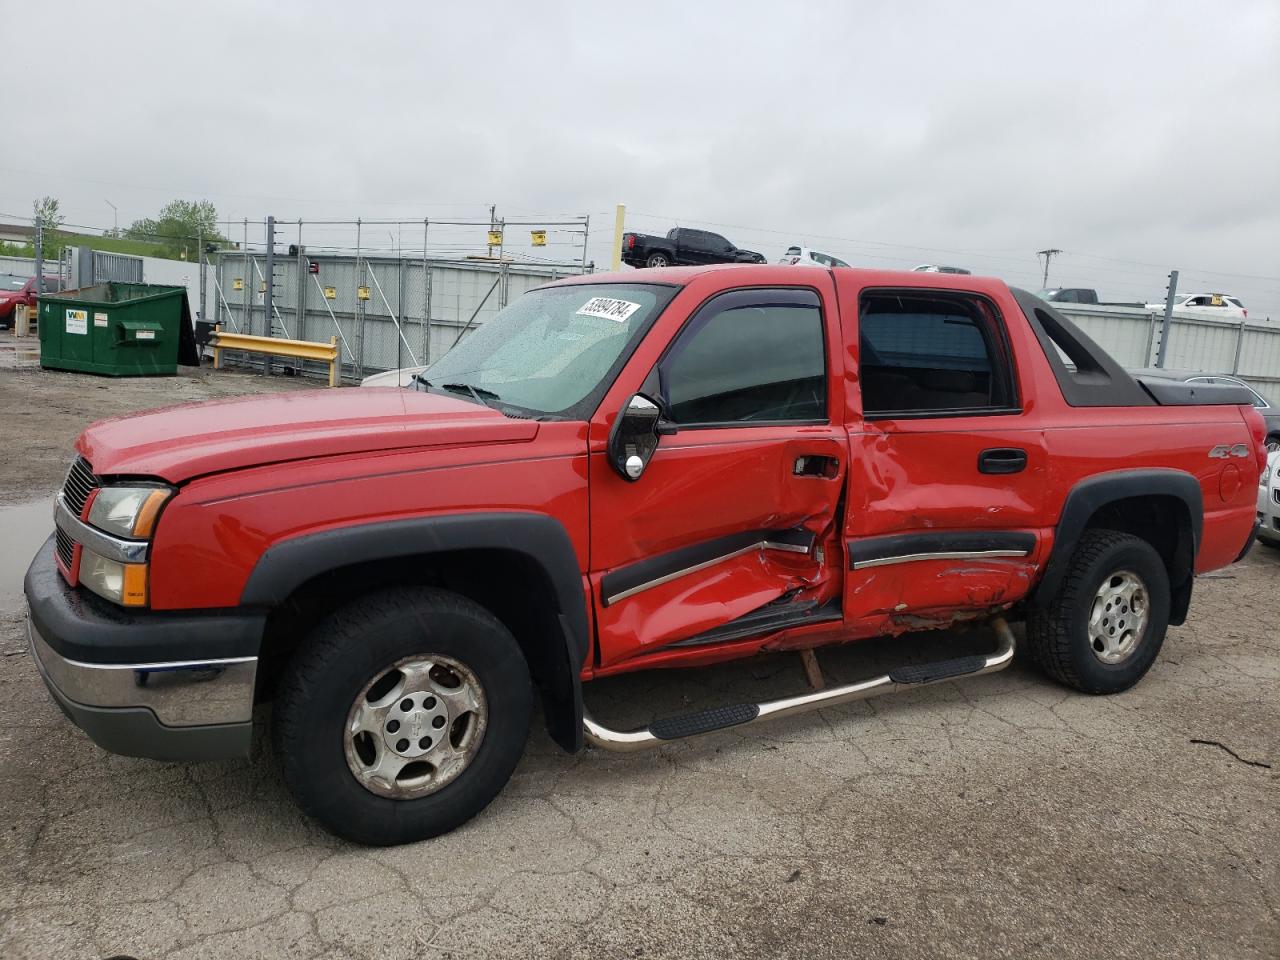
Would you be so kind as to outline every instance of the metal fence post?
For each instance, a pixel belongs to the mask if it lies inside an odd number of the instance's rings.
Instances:
[[[401,350],[402,343],[405,339],[402,332],[404,323],[404,300],[405,284],[404,269],[405,263],[403,258],[398,257],[397,298],[396,310],[398,315],[397,324],[397,358],[396,369],[400,369],[402,365]]]
[[[44,294],[43,269],[43,243],[44,217],[38,214],[34,217],[35,235],[34,249],[35,259],[35,272],[38,294]]]
[[[1167,296],[1164,310],[1161,336],[1156,363],[1157,368],[1164,368],[1171,328],[1173,304],[1176,294],[1178,275],[1178,270],[1172,270],[1169,275],[1169,284],[1167,290]]]
[[[1239,371],[1246,326],[1247,321],[1241,321],[1237,328],[1237,335],[1233,365],[1231,372],[1236,375]]]
[[[241,306],[245,329],[251,334],[255,333],[253,321],[253,300],[254,296],[248,245],[247,216],[243,221],[243,242],[242,246],[243,260],[243,277]]]
[[[359,288],[362,284],[361,260],[362,224],[361,218],[356,218],[357,236],[354,274],[357,284],[355,304],[355,312],[357,323],[357,337],[356,380],[363,379],[365,329],[367,318],[363,305],[364,301],[359,297]]]
[[[296,283],[295,304],[295,328],[298,332],[297,339],[307,340],[307,315],[306,302],[307,292],[306,277],[309,271],[308,261],[302,243],[302,222],[301,217],[298,221],[297,250],[297,255],[295,259]],[[340,361],[338,368],[340,374]]]
[[[423,302],[423,324],[421,328],[422,341],[421,350],[424,365],[430,365],[430,344],[431,322],[430,312],[431,306],[431,295],[430,270],[428,256],[428,242],[429,220],[424,217],[424,246],[422,258],[423,282],[424,287]]]
[[[199,227],[197,235],[197,248],[199,288],[199,319],[206,320],[206,289],[207,281],[205,256],[204,251],[203,230]]]

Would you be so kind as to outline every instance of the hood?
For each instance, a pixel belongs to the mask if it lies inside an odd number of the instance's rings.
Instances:
[[[181,405],[97,422],[84,431],[75,445],[97,474],[151,476],[176,484],[199,475],[287,461],[396,449],[451,445],[520,442],[532,440],[539,430],[536,421],[511,419],[498,412],[461,398],[393,389],[345,389],[306,391]]]

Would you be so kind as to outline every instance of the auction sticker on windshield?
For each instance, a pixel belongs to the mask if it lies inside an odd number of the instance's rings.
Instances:
[[[640,308],[641,304],[619,299],[596,297],[590,300],[576,312],[580,315],[598,317],[613,320],[620,323],[626,321],[630,315]]]

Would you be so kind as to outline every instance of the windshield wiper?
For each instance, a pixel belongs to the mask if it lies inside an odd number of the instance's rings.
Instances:
[[[485,398],[487,397],[494,400],[499,400],[500,398],[496,392],[482,388],[478,388],[473,385],[466,383],[448,383],[440,385],[442,389],[449,390],[455,392],[466,391],[470,393],[478,403],[491,408],[491,404]]]

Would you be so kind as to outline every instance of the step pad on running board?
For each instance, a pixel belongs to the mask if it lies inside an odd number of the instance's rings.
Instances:
[[[895,683],[904,684],[926,683],[942,679],[956,677],[982,670],[986,665],[986,656],[973,655],[942,661],[901,667],[890,670],[888,675]]]
[[[661,740],[674,740],[729,727],[754,720],[758,716],[759,710],[757,704],[738,704],[712,708],[683,716],[657,720],[649,725],[649,733]]]

